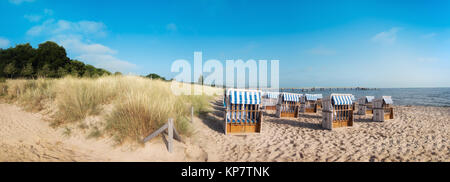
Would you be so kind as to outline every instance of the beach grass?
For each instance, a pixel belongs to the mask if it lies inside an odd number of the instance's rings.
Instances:
[[[166,123],[169,118],[173,118],[175,122],[175,126],[178,132],[189,137],[193,130],[190,121],[191,107],[194,107],[196,115],[211,111],[210,102],[213,96],[203,95],[177,95],[172,92],[172,83],[167,81],[153,80],[136,76],[107,76],[98,78],[83,78],[67,77],[59,79],[13,80],[7,80],[0,83],[1,98],[9,102],[16,102],[28,110],[35,111],[40,111],[46,109],[53,109],[51,117],[53,126],[61,126],[70,123],[82,122],[86,117],[91,116],[104,115],[105,125],[104,131],[114,138],[120,143],[127,141],[134,141],[139,142],[144,137],[150,134]],[[219,88],[205,87],[204,90],[217,94],[223,92]],[[102,131],[98,129],[92,132],[92,137],[98,137]],[[113,105],[112,109],[105,114],[103,108],[107,105]]]

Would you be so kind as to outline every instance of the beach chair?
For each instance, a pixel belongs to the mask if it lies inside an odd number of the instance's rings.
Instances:
[[[300,109],[300,105],[302,96],[302,94],[284,93],[283,93],[279,95],[279,98],[277,106],[277,112],[276,114],[278,118],[288,117],[293,118],[298,118]]]
[[[354,113],[355,113],[355,112],[357,109],[358,103],[355,96],[353,95],[351,95],[352,101],[353,102],[352,105],[352,109]]]
[[[373,100],[376,98],[373,96],[367,96],[360,98],[358,101],[358,114],[360,115],[373,114]]]
[[[302,100],[303,100],[301,103],[301,111],[299,112],[308,113],[317,113],[319,108],[318,107],[318,101],[319,97],[322,98],[322,95],[320,94],[305,94],[305,95]]]
[[[317,107],[318,109],[322,109],[322,105],[323,95],[321,94],[317,94]]]
[[[331,130],[335,128],[345,127],[349,127],[353,126],[354,118],[352,104],[353,106],[352,95],[350,94],[331,94],[331,96],[323,100],[323,107],[322,112],[323,118],[322,123],[322,127],[326,128]]]
[[[383,96],[382,98],[374,100],[373,103],[373,121],[383,122],[387,120],[394,119],[394,112],[393,105],[393,101],[391,96]]]
[[[264,109],[267,113],[275,113],[276,111],[276,105],[278,104],[278,100],[280,93],[278,92],[264,92],[263,94],[262,101],[262,105]]]
[[[244,134],[260,133],[262,125],[263,120],[263,116],[261,108],[261,91],[253,90],[227,89],[225,97],[225,117],[224,126],[225,134],[237,134],[239,135]]]

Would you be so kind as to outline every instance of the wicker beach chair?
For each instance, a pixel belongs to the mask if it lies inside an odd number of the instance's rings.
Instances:
[[[358,103],[358,102],[355,96],[353,95],[351,95],[352,101],[353,102],[352,105],[352,109],[354,112],[354,114],[357,109]]]
[[[317,103],[316,101],[318,109],[322,109],[322,105],[323,95],[321,94],[316,94],[317,96]]]
[[[280,93],[278,92],[264,92],[263,94],[262,101],[262,105],[265,111],[269,113],[275,113],[276,111],[276,106],[278,103],[278,101]]]
[[[353,103],[351,94],[331,94],[331,96],[323,100],[323,108],[322,112],[323,118],[322,123],[322,127],[326,128],[331,130],[335,128],[345,127],[349,127],[353,126],[354,118],[353,114],[354,112],[352,108]]]
[[[262,91],[253,90],[228,89],[225,96],[224,100],[225,108],[224,126],[225,134],[243,134],[260,133],[262,125],[263,120],[263,116],[261,108],[261,99]]]
[[[281,93],[283,94],[280,94],[277,106],[277,111],[276,115],[280,118],[285,117],[297,118],[299,115],[301,100],[303,96],[302,94],[285,93]]]
[[[367,96],[360,98],[358,101],[358,114],[360,115],[373,114],[373,100],[376,98],[373,96]]]
[[[393,101],[391,96],[382,96],[382,98],[374,100],[373,103],[373,121],[383,122],[387,120],[394,119],[394,112],[393,105]]]
[[[319,98],[322,98],[322,95],[320,94],[305,94],[305,95],[301,104],[301,111],[299,112],[308,113],[317,113],[319,108],[318,103]]]

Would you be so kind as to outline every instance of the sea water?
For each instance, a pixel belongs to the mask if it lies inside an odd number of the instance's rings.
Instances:
[[[353,94],[357,99],[364,96],[374,96],[379,99],[382,96],[392,96],[395,105],[410,105],[433,106],[441,106],[450,107],[450,88],[380,88],[382,89],[370,90],[342,90],[344,89],[335,90],[337,89],[320,91],[320,90],[304,92],[297,92],[304,94],[321,94],[325,97],[329,96],[332,93],[342,93]]]

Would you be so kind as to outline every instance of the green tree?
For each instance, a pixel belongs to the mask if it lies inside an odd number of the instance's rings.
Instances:
[[[106,70],[94,67],[90,65],[86,65],[82,62],[68,58],[65,49],[54,42],[49,41],[38,45],[40,46],[37,49],[33,48],[29,43],[25,44],[20,44],[14,47],[11,47],[7,49],[0,49],[0,77],[11,77],[9,78],[26,77],[28,78],[37,76],[58,78],[70,74],[74,76],[79,76],[84,75],[89,77],[94,76],[110,75],[111,73]]]
[[[204,79],[203,75],[200,75],[199,80],[198,78],[198,83],[202,85],[204,84]]]
[[[63,77],[67,75],[68,74],[67,70],[63,67],[59,67],[57,71],[58,78],[59,77]]]
[[[18,71],[17,70],[14,63],[9,63],[9,65],[8,63],[4,69],[4,73],[10,76],[10,78],[13,78],[14,74]]]
[[[146,78],[154,79],[167,80],[165,78],[160,76],[160,75],[153,73],[148,75],[147,74]]]
[[[117,76],[121,76],[123,74],[120,72],[115,72],[114,75]]]
[[[48,66],[50,71],[48,76],[57,76],[56,72],[59,67],[63,67],[70,62],[70,60],[67,56],[66,51],[63,47],[53,42],[49,41],[46,42],[42,44],[40,44],[37,50],[35,59],[33,59],[34,63],[38,68],[42,68],[43,66],[47,64]]]
[[[28,78],[33,76],[33,67],[31,62],[27,63],[25,67],[22,69],[21,74],[23,76]]]
[[[49,64],[45,64],[39,71],[38,69],[38,76],[41,77],[49,77],[50,74],[51,76],[51,72]]]

